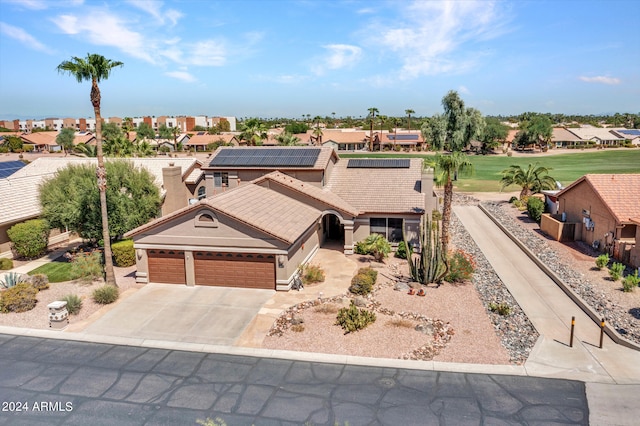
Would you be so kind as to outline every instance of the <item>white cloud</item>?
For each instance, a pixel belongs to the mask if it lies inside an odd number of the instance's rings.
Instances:
[[[469,89],[465,86],[464,85],[460,85],[458,88],[458,92],[460,92],[462,94],[470,94],[470,93]]]
[[[65,33],[71,35],[81,35],[92,44],[99,45],[113,46],[132,56],[154,64],[155,62],[154,58],[148,53],[154,50],[153,46],[142,34],[128,29],[123,21],[117,15],[102,11],[94,11],[80,17],[73,15],[62,15],[57,17],[53,22]]]
[[[170,20],[172,25],[175,25],[179,19],[184,15],[180,12],[173,9],[169,9],[165,11],[162,11],[163,2],[155,0],[129,0],[128,3],[137,8],[149,14],[157,20],[159,24],[164,24],[166,20]]]
[[[403,26],[380,30],[379,22],[375,24],[376,32],[369,28],[365,34],[376,34],[369,44],[389,50],[398,56],[402,64],[398,77],[402,79],[411,79],[424,75],[433,75],[454,72],[463,72],[473,68],[478,59],[478,54],[465,52],[466,44],[494,38],[504,33],[506,18],[502,16],[499,3],[495,1],[472,0],[466,1],[423,1],[417,0],[404,9],[404,19],[400,19]]]
[[[201,66],[223,66],[226,62],[226,50],[223,43],[221,41],[211,40],[203,40],[187,46],[189,47],[188,63],[191,64]]]
[[[358,10],[357,9],[356,13],[361,15],[366,14],[372,14],[376,11],[374,9],[370,8],[362,8]]]
[[[17,40],[32,49],[41,51],[48,52],[47,47],[25,31],[21,28],[10,25],[0,21],[0,32],[6,36]]]
[[[313,65],[318,68],[314,72],[321,75],[325,69],[335,70],[345,68],[350,68],[362,58],[362,49],[358,46],[343,44],[329,44],[322,47],[327,50],[327,54]]]
[[[43,10],[48,8],[47,2],[43,0],[4,0],[5,3],[9,3],[24,7],[25,8],[33,10]]]
[[[186,71],[173,71],[169,72],[165,72],[165,75],[186,82],[196,82],[197,80],[193,75]]]
[[[579,79],[585,82],[592,83],[597,83],[611,85],[616,85],[620,83],[622,81],[618,78],[605,76],[593,76],[595,77],[580,76]]]

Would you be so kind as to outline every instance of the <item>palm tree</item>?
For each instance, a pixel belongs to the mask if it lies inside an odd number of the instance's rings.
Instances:
[[[102,147],[102,121],[100,109],[101,95],[98,83],[109,78],[113,68],[123,66],[123,62],[110,60],[99,54],[87,54],[87,58],[72,57],[70,61],[63,61],[57,68],[58,72],[70,74],[80,83],[84,81],[91,81],[92,85],[90,95],[90,99],[94,110],[96,126],[96,146],[98,166],[97,171],[97,179],[99,192],[102,221],[102,229],[104,248],[106,284],[117,286],[114,273],[109,231],[106,192],[107,180]]]
[[[278,141],[278,145],[287,146],[293,146],[298,145],[301,140],[300,138],[292,134],[287,132],[284,132],[274,137]]]
[[[97,150],[95,145],[88,145],[84,143],[81,143],[74,148],[74,152],[75,152],[82,156],[87,157],[93,157],[93,158],[97,157]]]
[[[415,114],[415,111],[411,109],[406,109],[405,112],[407,114],[408,118],[408,127],[409,133],[411,130],[411,114]]]
[[[248,144],[254,146],[262,144],[262,141],[268,137],[267,129],[263,123],[256,118],[252,118],[247,120],[244,124],[242,133],[240,135],[240,140],[246,140]]]
[[[316,144],[322,144],[322,137],[323,133],[322,128],[318,125],[313,129],[312,133],[313,135],[316,139]]]
[[[502,177],[501,181],[502,189],[510,185],[515,184],[521,187],[520,199],[524,198],[545,189],[553,189],[556,185],[555,179],[547,174],[551,169],[536,164],[529,164],[525,171],[520,165],[513,165],[502,171]]]
[[[367,109],[369,112],[368,117],[370,121],[370,132],[369,149],[372,153],[373,149],[373,125],[374,119],[379,112],[378,108],[372,107]]]
[[[436,154],[434,161],[431,165],[434,166],[437,172],[434,180],[437,186],[444,187],[444,198],[442,216],[442,230],[441,237],[443,252],[448,254],[449,234],[452,208],[453,190],[453,181],[457,176],[458,172],[469,172],[473,170],[473,166],[467,155],[461,152],[457,151],[450,154]]]

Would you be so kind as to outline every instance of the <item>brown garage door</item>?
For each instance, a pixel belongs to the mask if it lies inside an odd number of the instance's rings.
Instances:
[[[172,250],[147,250],[148,257],[149,277],[149,282],[161,283],[182,284],[186,284],[185,264],[184,255],[184,251]]]
[[[200,285],[234,287],[268,289],[275,289],[275,256],[264,254],[248,254],[201,252],[195,252],[194,256],[195,278],[195,284]]]

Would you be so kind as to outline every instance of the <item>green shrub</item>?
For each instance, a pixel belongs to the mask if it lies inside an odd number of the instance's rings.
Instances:
[[[90,282],[101,277],[103,273],[102,254],[98,251],[88,253],[82,252],[75,255],[71,261],[72,265],[70,276],[71,275],[72,279],[80,279],[86,282]]]
[[[29,311],[35,307],[38,299],[36,297],[38,290],[29,284],[22,282],[0,293],[0,311],[5,313],[12,312],[16,312],[16,313]]]
[[[539,223],[541,219],[542,214],[544,211],[545,205],[543,201],[536,197],[530,197],[527,202],[527,212],[529,217],[533,220]]]
[[[395,257],[403,259],[407,259],[407,252],[406,243],[402,240],[398,245],[395,253]]]
[[[595,261],[596,267],[600,270],[608,265],[610,259],[609,254],[605,253],[598,256]]]
[[[123,240],[112,244],[112,251],[115,265],[119,267],[127,267],[135,265],[136,261],[135,256],[135,251],[132,240]]]
[[[8,270],[13,268],[13,260],[8,258],[0,258],[0,270]]]
[[[317,265],[307,264],[300,267],[300,275],[302,280],[305,285],[313,283],[324,282],[325,278],[325,274],[322,268]]]
[[[114,302],[118,299],[119,295],[119,291],[117,287],[110,285],[104,285],[98,288],[93,292],[92,296],[95,302],[99,304],[110,304]]]
[[[475,263],[471,255],[461,250],[457,250],[449,257],[449,270],[445,278],[446,281],[451,282],[463,282],[472,278],[475,268]]]
[[[437,221],[442,220],[442,214],[439,210],[435,209],[432,212],[432,219],[434,222]]]
[[[516,201],[518,201],[518,197],[514,196],[512,196],[511,198],[510,196],[509,203],[511,204],[515,202]]]
[[[510,314],[511,312],[511,308],[508,304],[504,302],[498,303],[491,302],[488,306],[491,312],[495,312],[502,316],[506,316]]]
[[[633,275],[630,274],[625,277],[623,281],[623,291],[625,292],[629,292],[634,291],[636,287],[640,284],[640,277],[638,276],[638,272],[637,269]]]
[[[370,267],[359,269],[356,275],[352,279],[350,284],[349,291],[354,294],[363,295],[370,294],[376,281],[378,272]]]
[[[19,256],[27,258],[34,258],[40,256],[46,251],[48,244],[49,230],[49,226],[47,221],[40,219],[36,219],[16,224],[7,230],[7,234],[12,242],[12,248]]]
[[[343,308],[339,310],[336,321],[336,325],[340,325],[345,331],[344,335],[364,328],[375,321],[376,317],[375,313],[364,309],[359,309],[352,301],[348,308]]]
[[[614,262],[610,268],[609,270],[609,274],[611,278],[613,281],[617,281],[621,278],[623,273],[625,269],[625,265],[621,263],[615,262]]]
[[[69,314],[74,315],[78,314],[82,307],[82,301],[80,297],[74,294],[70,294],[63,297],[62,301],[68,302],[66,307]]]
[[[27,282],[27,278],[25,278],[22,274],[15,272],[10,272],[5,274],[4,278],[0,282],[0,287],[7,289],[11,288],[21,283]]]
[[[383,236],[379,234],[370,234],[365,240],[360,242],[356,243],[354,250],[356,254],[364,254],[373,255],[377,261],[382,261],[391,251],[391,246],[387,239]]]
[[[50,287],[49,283],[49,279],[47,275],[43,274],[36,274],[30,277],[30,281],[31,285],[39,291],[47,289]]]

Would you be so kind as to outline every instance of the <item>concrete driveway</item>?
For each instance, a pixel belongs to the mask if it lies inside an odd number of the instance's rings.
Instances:
[[[84,332],[93,334],[145,339],[220,345],[233,345],[264,304],[274,295],[275,290],[264,290],[218,287],[188,287],[181,285],[159,284],[148,284],[132,295],[121,301],[112,309],[87,327]]]

